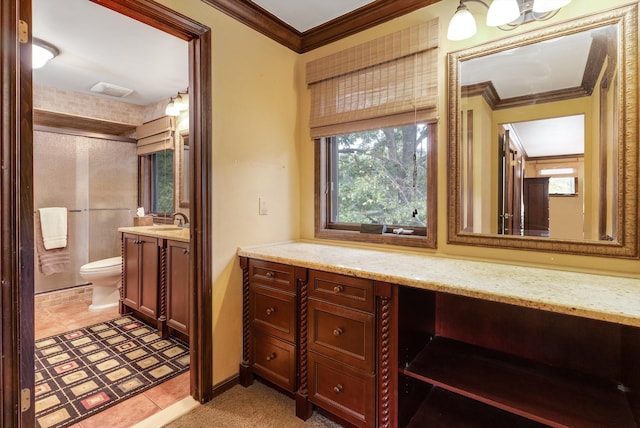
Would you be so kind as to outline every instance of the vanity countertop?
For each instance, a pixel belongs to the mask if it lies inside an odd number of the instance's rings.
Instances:
[[[169,225],[154,225],[150,226],[142,226],[122,227],[118,228],[119,232],[131,233],[140,235],[185,242],[190,242],[190,229],[186,228]]]
[[[429,255],[354,248],[300,241],[238,249],[239,256],[327,271],[402,285],[481,299],[633,326],[640,327],[640,279],[618,277],[466,260]]]

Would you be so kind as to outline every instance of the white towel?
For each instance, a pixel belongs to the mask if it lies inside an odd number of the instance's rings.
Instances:
[[[47,208],[39,208],[41,226],[41,230],[45,249],[64,248],[67,246],[67,209],[63,207],[51,207]]]

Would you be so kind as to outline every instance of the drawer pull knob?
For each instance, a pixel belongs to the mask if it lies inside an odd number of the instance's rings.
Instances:
[[[343,388],[344,387],[340,384],[336,385],[333,389],[333,390],[336,394],[342,392]]]
[[[270,279],[274,278],[275,275],[274,272],[270,271],[267,271],[265,275],[266,277]]]
[[[269,316],[273,314],[274,312],[275,314],[276,309],[272,307],[266,309],[266,314]]]
[[[336,286],[333,288],[334,294],[339,294],[343,292],[343,287],[341,286]]]
[[[339,328],[334,329],[333,331],[333,335],[336,336],[340,336],[343,332],[343,330],[342,329],[338,327]]]
[[[276,358],[276,354],[273,352],[268,355],[267,354],[266,360],[269,361],[274,360]]]

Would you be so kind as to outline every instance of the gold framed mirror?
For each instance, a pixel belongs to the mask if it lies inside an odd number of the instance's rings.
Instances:
[[[448,162],[448,243],[628,258],[638,258],[638,5],[633,4],[448,54],[448,111],[449,133]]]

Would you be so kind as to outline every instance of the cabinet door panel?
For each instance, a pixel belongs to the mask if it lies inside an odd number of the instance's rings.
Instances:
[[[353,424],[359,427],[373,427],[375,423],[375,376],[371,374],[362,374],[347,366],[329,360],[311,352],[309,356],[309,375],[310,379],[309,392],[309,397],[312,402]]]
[[[124,272],[123,295],[123,303],[128,306],[134,309],[138,309],[140,302],[139,275],[138,273],[140,269],[139,260],[139,255],[138,236],[124,233],[122,237],[123,241],[123,254]]]
[[[157,318],[158,296],[158,281],[159,263],[158,258],[159,254],[157,238],[143,236],[139,236],[140,258],[140,305],[139,310],[146,315]]]
[[[374,315],[341,307],[313,299],[309,299],[309,322],[310,330],[308,335],[309,349],[333,358],[350,365],[370,372],[374,371]]]
[[[294,345],[265,334],[253,334],[253,369],[256,374],[293,393],[296,387],[296,351]]]
[[[291,342],[295,342],[295,322],[296,324],[295,300],[294,296],[275,290],[258,286],[251,286],[251,317],[253,326],[275,336]]]
[[[171,327],[179,331],[188,335],[189,329],[189,307],[190,285],[190,272],[189,268],[190,262],[189,247],[189,243],[174,241],[167,241],[167,324]]]

